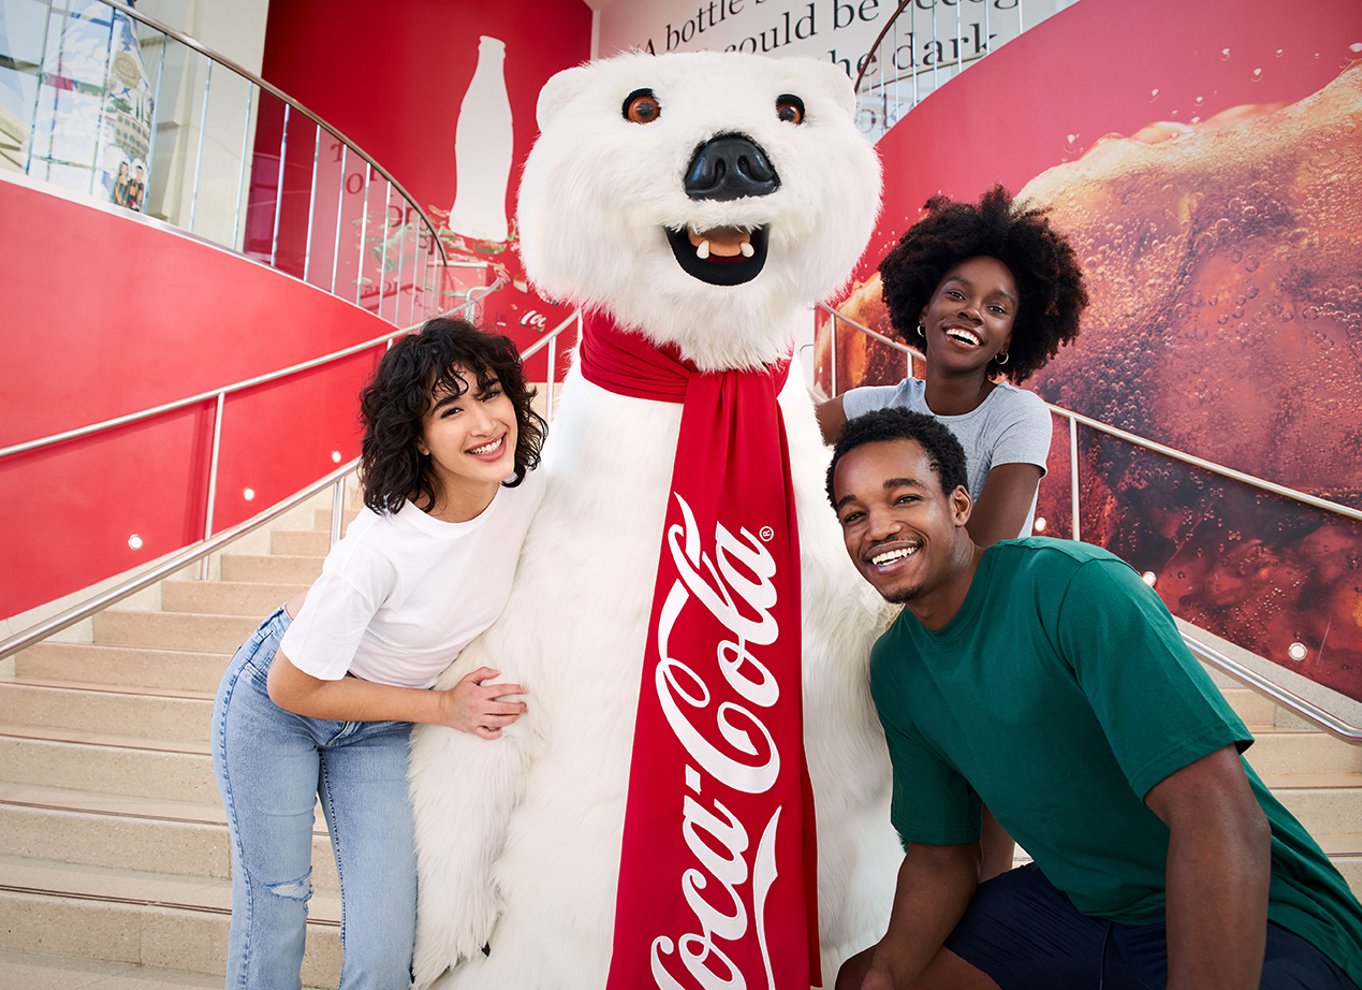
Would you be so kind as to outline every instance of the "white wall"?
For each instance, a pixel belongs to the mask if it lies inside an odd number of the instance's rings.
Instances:
[[[267,13],[269,0],[138,0],[136,10],[183,33],[258,76],[262,66]]]
[[[613,0],[600,9],[599,54],[605,56],[638,47],[656,52],[735,49],[778,56],[801,55],[836,61],[854,77],[861,61],[898,6],[895,0]],[[995,47],[1075,0],[915,0],[895,25],[889,47],[881,49],[883,57],[894,60],[897,71],[925,70],[972,60],[990,46]]]

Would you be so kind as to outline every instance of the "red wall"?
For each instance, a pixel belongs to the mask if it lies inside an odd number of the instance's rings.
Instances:
[[[450,209],[455,191],[454,132],[459,107],[476,67],[479,35],[492,35],[507,43],[505,72],[514,125],[514,176],[508,194],[508,215],[513,212],[519,169],[537,133],[534,110],[540,88],[553,73],[585,61],[590,55],[591,11],[582,0],[538,0],[534,2],[450,2],[446,0],[408,0],[395,4],[378,4],[368,0],[291,0],[270,4],[262,76],[313,110],[381,162],[424,208]]]
[[[0,180],[0,216],[25,236],[0,242],[0,268],[6,280],[6,361],[0,365],[0,447],[162,404],[274,370],[381,335],[392,327],[362,309],[231,253],[162,228],[135,215],[85,206],[17,184]],[[209,402],[100,436],[0,459],[0,548],[0,616],[10,616],[170,551],[202,536],[214,404]],[[347,460],[357,455],[356,395],[377,359],[365,354],[292,380],[292,389],[270,384],[228,398],[225,408],[215,526],[218,530],[248,517],[334,468],[333,450]],[[143,540],[140,551],[127,546],[134,532]]]

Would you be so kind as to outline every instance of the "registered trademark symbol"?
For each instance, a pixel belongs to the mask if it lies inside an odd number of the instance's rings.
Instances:
[[[775,534],[773,528],[770,526],[763,526],[759,532],[760,539],[764,542],[769,542],[773,539]]]

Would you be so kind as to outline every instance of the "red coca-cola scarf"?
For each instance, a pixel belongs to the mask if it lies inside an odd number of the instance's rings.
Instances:
[[[606,315],[587,316],[578,353],[584,378],[615,393],[684,404],[647,637],[626,810],[608,990],[738,987],[801,990],[819,982],[813,802],[803,755],[802,732],[799,544],[786,435],[776,399],[790,361],[760,370],[700,373],[672,349],[659,349],[638,334],[622,332]]]

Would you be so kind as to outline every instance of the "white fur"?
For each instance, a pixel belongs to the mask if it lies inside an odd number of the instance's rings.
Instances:
[[[627,55],[557,74],[546,86],[538,102],[541,136],[525,166],[518,217],[525,265],[536,285],[548,295],[607,310],[658,342],[675,342],[700,368],[757,367],[777,359],[789,344],[785,336],[794,308],[827,298],[843,285],[871,232],[879,201],[879,160],[851,123],[851,91],[844,74],[834,65],[809,58],[771,59],[735,54],[699,53],[674,56]],[[770,225],[771,264],[753,281],[740,287],[712,287],[678,269],[662,230],[689,227]],[[782,182],[774,194],[726,202],[695,202],[684,195],[681,179],[697,147],[709,138],[727,132],[745,133],[767,152]],[[627,122],[620,113],[624,98],[637,89],[652,89],[662,106],[658,121],[644,125]],[[808,113],[798,127],[778,120],[774,106],[783,93],[801,96]]]
[[[543,464],[549,486],[525,546],[505,614],[443,675],[442,687],[484,663],[529,686],[529,711],[495,743],[440,728],[419,727],[412,740],[412,774],[421,885],[415,974],[422,988],[453,966],[441,987],[492,990],[604,987],[610,959],[621,839],[643,654],[681,406],[609,394],[572,370],[565,384]],[[768,362],[787,350],[810,303],[841,286],[869,234],[878,202],[879,172],[873,154],[850,123],[850,87],[839,71],[814,60],[698,54],[665,57],[627,56],[558,74],[540,96],[541,137],[530,157],[521,190],[520,226],[527,269],[540,288],[575,303],[602,308],[658,342],[674,342],[702,368],[739,367]],[[888,824],[889,774],[884,742],[868,696],[866,663],[880,604],[849,563],[822,488],[826,457],[797,364],[780,398],[789,438],[803,562],[805,744],[818,809],[820,922],[826,987],[841,961],[883,934],[901,850]],[[742,131],[766,149],[783,183],[770,197],[695,204],[681,192],[681,178],[695,148],[712,135]],[[770,224],[767,267],[750,283],[722,289],[699,282],[677,268],[660,226],[734,226]],[[624,97],[641,87],[654,89],[664,110],[655,124],[629,124],[620,117]],[[805,100],[808,122],[797,127],[775,118],[775,98],[787,92]]]

